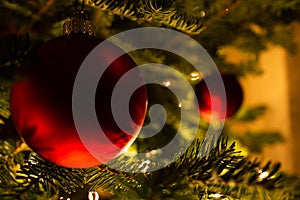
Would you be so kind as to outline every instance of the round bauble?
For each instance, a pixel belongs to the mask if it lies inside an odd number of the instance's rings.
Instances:
[[[12,116],[15,125],[20,135],[30,148],[46,160],[61,166],[75,168],[85,168],[99,165],[103,163],[97,159],[88,151],[78,135],[73,119],[72,110],[72,94],[74,81],[81,64],[92,49],[103,40],[81,33],[72,33],[72,34],[58,37],[44,43],[36,52],[29,63],[24,69],[26,78],[14,84],[11,89],[11,101],[10,103]],[[105,153],[110,152],[111,159],[119,155],[122,149],[128,146],[135,138],[139,131],[139,128],[133,128],[130,133],[121,130],[118,126],[113,117],[111,110],[111,98],[113,89],[118,80],[128,71],[137,66],[128,54],[124,54],[110,64],[99,81],[95,97],[95,108],[99,123],[106,136],[113,144],[107,144],[102,141],[97,141],[92,137],[88,138],[88,144],[92,145],[98,149],[98,153]],[[146,87],[141,87],[132,94],[128,107],[132,120],[127,122],[129,126],[134,123],[138,125],[142,125],[145,117],[147,102],[147,98]],[[114,56],[117,47],[113,44],[107,47],[106,52],[98,52],[99,62],[103,61],[109,56]],[[138,72],[133,77],[129,77],[137,81],[144,81]],[[120,151],[112,151],[114,144],[121,149]],[[86,132],[89,132],[88,127]]]
[[[211,120],[211,115],[214,115],[214,119],[220,120],[224,120],[234,115],[238,110],[242,104],[243,100],[243,91],[241,86],[235,75],[229,74],[221,74],[222,79],[224,84],[226,97],[226,102],[223,103],[221,93],[219,95],[218,92],[213,96],[210,95],[208,88],[204,80],[200,81],[199,83],[195,85],[195,94],[196,94],[200,111],[200,115],[202,119],[208,122]],[[212,98],[217,104],[216,109],[212,111]],[[222,109],[223,111],[225,107],[226,115],[222,114]],[[204,79],[208,79],[211,77],[209,76]]]

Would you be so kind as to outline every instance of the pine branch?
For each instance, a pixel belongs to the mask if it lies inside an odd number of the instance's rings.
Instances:
[[[58,193],[59,189],[67,193],[75,192],[78,187],[83,188],[85,183],[86,171],[83,169],[78,169],[66,168],[55,165],[44,160],[40,157],[34,153],[31,153],[30,158],[23,164],[18,172],[17,178],[18,182],[20,182],[22,187],[22,191],[19,191],[19,193],[25,192],[28,190],[33,190],[37,193],[42,191],[46,193],[48,196],[52,196]],[[27,190],[23,190],[25,187]]]
[[[10,114],[9,96],[10,92],[9,94],[10,88],[12,83],[9,81],[3,80],[2,81],[0,77],[0,80],[0,114],[0,124],[4,124],[4,120],[9,118]]]
[[[178,12],[174,4],[175,1],[168,1],[156,0],[146,1],[142,0],[128,1],[120,1],[98,0],[91,0],[87,3],[99,9],[104,10],[117,15],[128,18],[134,21],[138,21],[139,23],[147,21],[157,25],[164,25],[169,26],[175,28],[179,30],[183,30],[190,33],[201,32],[202,28],[202,19],[204,16],[197,17],[189,15],[185,12]]]
[[[84,187],[86,172],[82,169],[72,169],[60,167],[50,163],[44,160],[31,151],[24,143],[21,143],[14,145],[5,141],[0,141],[0,154],[1,158],[0,167],[1,172],[0,175],[0,198],[3,199],[45,199],[58,198],[58,194],[62,192],[67,193],[75,192],[78,187]]]
[[[0,39],[0,70],[2,70],[5,68],[13,66],[18,66],[23,60],[29,51],[29,46],[30,42],[29,38],[29,34],[22,34],[18,35],[12,34],[14,35],[2,36]]]
[[[261,131],[259,132],[257,131],[255,132],[248,131],[244,134],[232,134],[231,136],[236,139],[245,147],[252,153],[261,153],[266,145],[272,145],[284,142],[285,141],[281,134],[277,132],[265,132]]]
[[[20,34],[19,35],[13,34],[4,36],[0,34],[0,124],[4,124],[5,119],[8,119],[10,115],[9,97],[10,93],[10,88],[13,83],[20,66],[22,65],[29,56],[30,52],[30,43],[29,34]]]
[[[237,183],[255,184],[262,185],[266,188],[277,187],[276,183],[279,183],[280,176],[281,175],[277,173],[280,165],[276,163],[272,168],[270,163],[267,163],[264,167],[260,167],[260,162],[256,161],[252,161],[238,154],[239,152],[235,150],[235,143],[232,143],[229,147],[227,146],[228,140],[226,139],[221,139],[214,148],[209,154],[208,156],[202,158],[202,151],[199,150],[201,146],[198,140],[192,151],[188,151],[181,159],[177,161],[177,167],[181,170],[185,169],[190,177],[196,180],[203,181],[217,180],[217,181],[221,178],[224,182],[234,181]],[[266,177],[262,178],[261,174],[267,171],[269,172],[265,173]]]
[[[245,0],[241,1],[240,0],[220,2],[210,3],[212,2],[200,2],[194,6],[195,2],[183,2],[178,0],[168,1],[156,0],[146,1],[142,0],[128,1],[119,1],[97,0],[89,0],[88,4],[101,10],[124,17],[131,19],[129,20],[137,21],[140,23],[146,21],[158,26],[164,26],[171,27],[184,32],[192,34],[198,34],[210,27],[213,27],[220,22],[224,23],[227,19],[238,24],[243,25],[242,18],[246,21],[253,22],[263,26],[270,24],[270,20],[274,20],[273,22],[284,25],[288,24],[292,21],[285,21],[281,20],[283,14],[287,13],[287,10],[296,12],[299,5],[298,1],[295,0],[284,5],[281,1],[264,1],[263,6],[259,5],[254,2]],[[252,16],[252,13],[264,13],[264,18]],[[272,27],[267,27],[274,36],[281,32],[275,30],[271,31]],[[193,6],[198,12],[192,12],[192,9],[189,9],[189,4]],[[244,12],[243,7],[248,8],[247,10],[250,14]],[[240,17],[240,13],[244,13],[244,17]],[[300,19],[294,16],[293,20],[298,20]],[[279,44],[287,44],[288,41],[284,40],[284,43]],[[236,30],[229,28],[228,26],[228,30]],[[238,18],[234,15],[239,14]],[[272,41],[276,43],[277,39]],[[235,17],[234,21],[231,17]],[[290,45],[285,47],[291,47]]]
[[[242,0],[234,0],[232,4],[219,12],[210,19],[205,22],[204,25],[205,27],[209,26],[215,22],[217,20],[221,18],[232,10],[240,4]]]
[[[130,190],[141,186],[139,184],[133,177],[128,174],[124,173],[114,170],[110,169],[107,167],[103,165],[95,168],[91,168],[87,170],[88,176],[87,182],[90,186],[90,191],[94,190],[100,187],[102,187],[110,191],[122,190],[127,191],[125,190]]]
[[[17,174],[17,171],[22,163],[26,160],[27,156],[27,150],[28,150],[24,144],[19,141],[14,144],[7,141],[4,141],[0,140],[0,172],[1,170],[0,179],[0,198],[3,199],[9,198],[10,199],[17,194],[17,193],[16,189],[19,188],[19,184],[16,178]]]
[[[41,7],[37,13],[32,16],[33,20],[34,21],[35,21],[39,20],[44,13],[49,9],[56,0],[49,0],[45,3],[47,4],[45,4]]]
[[[266,106],[262,105],[260,106],[253,107],[242,109],[240,110],[238,114],[235,118],[235,120],[239,121],[246,122],[252,121],[263,115],[266,112],[267,108]]]
[[[259,193],[267,196],[278,195],[282,197],[282,195],[291,197],[297,195],[293,191],[294,185],[288,185],[291,183],[287,176],[279,171],[280,164],[272,164],[269,162],[262,166],[260,162],[256,160],[251,160],[238,154],[234,143],[228,146],[228,139],[220,139],[217,143],[208,156],[203,157],[214,143],[213,141],[209,142],[205,142],[196,141],[194,145],[186,151],[187,152],[171,164],[157,171],[151,171],[151,167],[159,163],[148,163],[146,167],[148,172],[142,173],[124,173],[116,172],[109,168],[98,168],[98,172],[104,169],[103,173],[96,173],[97,169],[88,183],[93,185],[92,189],[102,188],[106,188],[116,195],[114,199],[129,199],[133,198],[150,199],[178,199],[182,198],[195,199],[209,199],[217,195],[235,199],[242,198],[244,194],[252,197]],[[118,160],[118,164],[126,169],[128,166],[132,169],[140,165],[134,165],[128,160],[123,161]],[[119,187],[124,183],[124,187]]]
[[[278,163],[273,165],[269,162],[261,167],[261,163],[256,160],[252,161],[248,158],[241,156],[239,156],[235,150],[235,145],[234,143],[227,148],[227,140],[224,139],[219,141],[215,148],[210,153],[207,157],[201,159],[201,153],[194,150],[184,155],[180,161],[179,170],[177,171],[185,171],[189,177],[200,182],[197,186],[197,190],[199,193],[201,198],[208,197],[215,195],[237,198],[244,198],[245,194],[249,193],[254,194],[258,192],[262,192],[268,195],[271,195],[279,193],[286,196],[288,194],[281,191],[290,188],[288,177],[278,171],[280,166]],[[293,196],[293,192],[289,191],[288,195]]]

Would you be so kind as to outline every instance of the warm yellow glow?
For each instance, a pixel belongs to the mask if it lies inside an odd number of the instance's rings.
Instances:
[[[162,83],[164,86],[168,87],[172,84],[171,83],[170,81],[166,81]]]
[[[94,192],[89,192],[88,197],[89,200],[99,200],[99,194],[97,192],[93,191]]]
[[[218,199],[222,197],[224,195],[217,193],[215,194],[208,195],[210,196],[210,197]]]
[[[269,173],[270,172],[264,172],[260,173],[259,177],[260,179],[264,179],[268,177]]]
[[[199,72],[197,71],[195,71],[191,73],[190,76],[192,81],[195,81],[200,79],[200,77],[201,77]]]

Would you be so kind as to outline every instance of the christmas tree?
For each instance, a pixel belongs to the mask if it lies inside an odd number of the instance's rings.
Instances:
[[[300,1],[258,0],[195,1],[171,0],[122,0],[57,1],[50,0],[24,1],[20,0],[1,0],[0,5],[0,14],[2,22],[0,26],[0,162],[0,199],[7,199],[197,199],[300,199],[300,182],[297,177],[280,169],[280,163],[262,161],[251,155],[262,151],[262,147],[283,141],[281,133],[264,131],[256,133],[244,127],[244,135],[239,134],[232,128],[236,123],[251,124],[267,110],[266,106],[246,107],[242,105],[244,93],[239,81],[245,77],[263,74],[258,61],[270,45],[282,47],[293,54],[297,49],[293,40],[295,23],[299,21]],[[118,46],[108,43],[99,62],[115,57],[116,61],[110,63],[111,69],[104,72],[103,84],[95,87],[95,111],[103,129],[111,132],[106,135],[123,153],[93,138],[84,144],[99,146],[99,152],[107,162],[98,162],[83,146],[77,135],[76,129],[80,132],[80,128],[66,110],[76,110],[76,105],[66,99],[73,96],[79,103],[88,97],[90,86],[76,97],[76,74],[84,59],[91,50],[108,37]],[[129,99],[117,98],[118,112],[123,113],[123,102],[127,102],[132,120],[136,126],[129,124],[128,130],[135,136],[128,136],[112,119],[110,99],[114,95],[112,91],[118,79],[137,65],[140,66],[155,62],[148,71],[140,68],[142,76],[133,73],[129,78],[135,82],[149,83],[141,87]],[[229,60],[228,49],[233,49],[242,55],[233,62]],[[129,92],[132,83],[127,80],[121,84],[121,91]],[[148,48],[131,46],[130,39],[138,41],[138,45],[147,44]],[[170,143],[177,145],[175,153],[163,147]],[[173,50],[166,48],[153,48],[166,42]],[[200,48],[199,56],[193,57],[195,46]],[[123,33],[132,33],[130,38],[122,39]],[[119,47],[128,51],[124,54],[118,54]],[[194,60],[204,66],[199,68],[193,65]],[[221,82],[224,89],[215,91]],[[91,119],[88,111],[83,118]],[[69,152],[78,145],[75,153]],[[83,108],[77,114],[87,112]],[[89,75],[96,78],[93,70]],[[157,104],[165,107],[163,112]],[[209,97],[210,92],[218,97]],[[210,69],[206,64],[217,67]],[[63,26],[65,35],[61,36]],[[93,80],[88,78],[87,84]]]

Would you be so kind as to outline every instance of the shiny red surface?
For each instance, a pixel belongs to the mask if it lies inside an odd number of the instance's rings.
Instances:
[[[12,86],[11,91],[11,112],[16,127],[20,135],[31,148],[46,160],[65,167],[80,168],[90,167],[102,164],[88,152],[79,137],[73,121],[72,110],[72,92],[74,80],[78,70],[82,62],[87,55],[101,40],[91,36],[84,36],[80,34],[75,34],[70,36],[63,36],[55,38],[43,44],[36,53],[29,65],[25,67],[25,73],[28,77]],[[117,126],[112,116],[110,105],[110,99],[113,88],[119,78],[129,70],[136,66],[133,60],[126,54],[125,54],[112,63],[106,71],[99,82],[96,94],[95,103],[97,116],[100,124],[106,135],[116,146],[123,148],[129,143],[134,140],[139,131],[138,129],[132,129],[131,135],[124,132]],[[147,102],[146,87],[140,87],[131,98],[129,107],[132,118],[136,124],[142,125],[145,117]],[[114,149],[111,144],[106,144],[91,137],[88,142],[90,145],[95,146],[98,152],[105,154],[110,151],[111,160],[121,152],[119,151],[111,152],[110,149]],[[113,50],[108,48],[104,55],[114,54]],[[137,75],[136,79],[142,81],[141,77]],[[99,57],[99,62],[104,58]],[[129,125],[134,122],[128,121]]]
[[[242,104],[243,100],[243,91],[240,84],[235,76],[230,74],[221,74],[225,89],[226,97],[227,102],[226,103],[222,101],[220,92],[216,90],[216,94],[213,96],[209,93],[208,88],[204,81],[205,80],[200,81],[195,87],[195,91],[197,98],[199,106],[200,111],[200,115],[202,119],[208,122],[211,120],[211,115],[214,115],[216,120],[224,120],[234,115],[238,110]],[[212,110],[212,101],[216,107]],[[221,112],[225,108],[226,112],[225,115]]]

